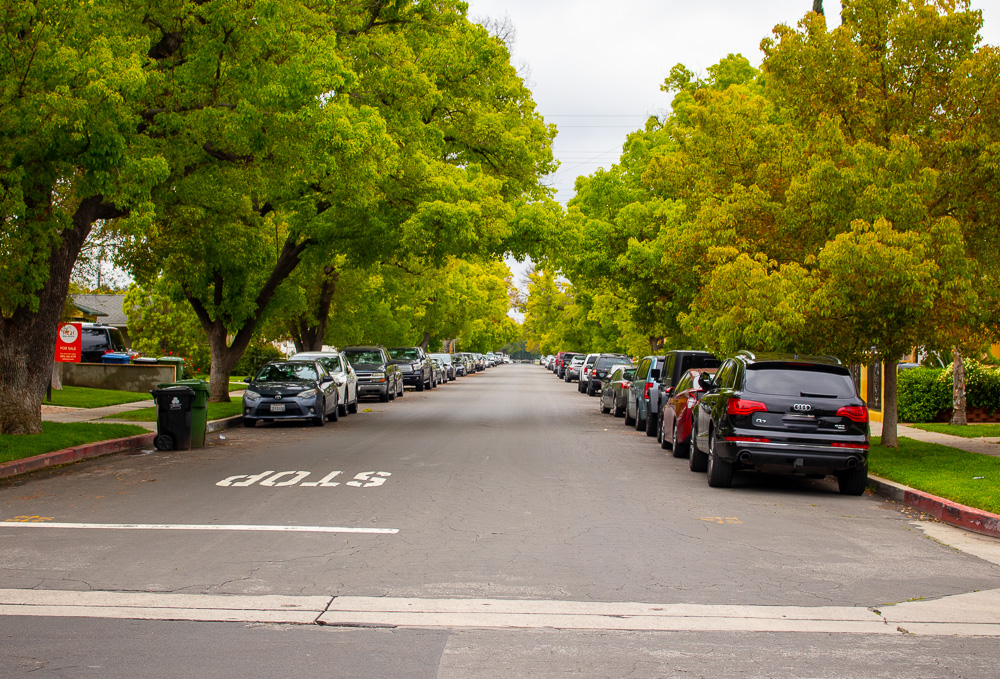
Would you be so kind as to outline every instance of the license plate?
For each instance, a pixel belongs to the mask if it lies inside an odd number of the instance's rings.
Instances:
[[[285,410],[285,404],[271,404],[270,412],[284,412]]]

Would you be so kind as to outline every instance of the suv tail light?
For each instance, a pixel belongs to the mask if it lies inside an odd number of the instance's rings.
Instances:
[[[643,398],[648,400],[649,396],[649,392],[652,385],[653,384],[647,381],[644,387]]]
[[[863,423],[868,423],[869,419],[869,413],[866,406],[843,406],[836,411],[836,415],[846,417],[854,422]]]
[[[767,411],[767,407],[764,403],[750,400],[740,399],[730,399],[727,403],[727,413],[731,415],[748,416],[757,411]]]
[[[832,447],[845,448],[865,450],[869,450],[869,445],[864,443],[835,442],[832,442]]]

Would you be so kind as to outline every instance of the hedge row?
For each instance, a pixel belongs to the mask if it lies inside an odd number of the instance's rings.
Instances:
[[[900,422],[930,422],[935,420],[939,414],[952,408],[953,383],[953,364],[945,368],[929,368],[923,367],[900,371],[898,379],[898,416]],[[965,362],[966,378],[966,403],[968,408],[983,408],[991,412],[1000,411],[1000,367],[987,366],[968,358]]]

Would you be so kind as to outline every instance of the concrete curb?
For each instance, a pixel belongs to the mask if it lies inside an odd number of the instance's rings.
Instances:
[[[869,474],[869,485],[874,485],[878,494],[903,503],[933,516],[943,522],[983,535],[1000,538],[1000,515],[967,506]]]
[[[119,452],[153,446],[154,432],[134,436],[91,443],[42,454],[6,463],[0,464],[0,479],[10,477],[45,468],[66,464]],[[242,423],[242,415],[207,422],[206,432],[211,433],[235,427]]]

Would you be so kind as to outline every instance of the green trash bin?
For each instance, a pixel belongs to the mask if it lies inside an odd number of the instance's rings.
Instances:
[[[185,378],[184,363],[184,359],[176,356],[162,356],[157,358],[156,357],[156,362],[162,364],[169,364],[175,366],[175,380],[181,380]]]
[[[211,389],[205,381],[196,379],[190,379],[157,385],[161,389],[174,386],[182,386],[187,387],[194,391],[194,399],[191,406],[191,448],[197,448],[204,447],[207,427],[207,404]]]

